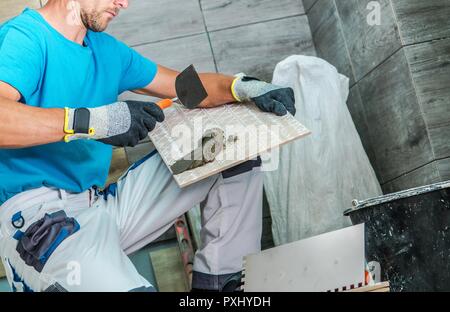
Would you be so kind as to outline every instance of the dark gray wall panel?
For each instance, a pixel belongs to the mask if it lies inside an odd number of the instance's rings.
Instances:
[[[272,248],[275,246],[273,239],[272,230],[272,221],[271,217],[267,217],[263,218],[263,229],[261,239],[261,249],[264,250]]]
[[[384,194],[387,194],[416,187],[418,187],[436,183],[440,182],[441,180],[437,166],[436,161],[427,165],[394,180],[382,186]]]
[[[171,40],[140,46],[135,48],[138,52],[164,66],[179,70],[186,68],[189,64],[194,64],[199,72],[215,72],[215,68],[212,53],[206,33],[194,36]]]
[[[371,73],[359,83],[359,88],[364,105],[372,144],[377,160],[377,166],[382,183],[389,181],[426,164],[433,160],[433,155],[426,128],[417,99],[404,52],[400,50],[386,62]]]
[[[370,12],[367,8],[367,4],[372,1],[368,0],[336,0],[336,4],[341,18],[344,34],[352,61],[356,79],[359,80],[369,72],[385,60],[401,47],[401,43],[397,26],[391,5],[389,0],[379,0],[381,7],[381,25],[376,25],[372,26],[368,24],[367,17]]]
[[[267,80],[271,80],[276,64],[288,56],[295,54],[315,55],[315,50],[312,42],[310,29],[306,15],[244,26],[210,33],[212,47],[219,71],[229,74],[234,74],[242,72]]]
[[[311,9],[308,13],[308,17],[310,25],[311,31],[314,35],[319,28],[324,27],[324,24],[329,24],[328,19],[339,20],[336,7],[333,0],[318,0],[315,6],[311,8]],[[340,29],[340,25],[333,24],[333,26],[338,26]]]
[[[258,22],[295,15],[304,14],[305,12],[302,1],[300,0],[213,0],[201,0],[202,7],[206,22],[207,27],[209,31]]]
[[[318,55],[337,67],[340,72],[350,77],[352,82],[356,81],[351,90],[348,105],[367,153],[381,182],[386,184],[384,189],[394,191],[425,184],[436,182],[440,179],[449,179],[450,135],[450,18],[450,0],[379,0],[381,12],[381,25],[369,25],[367,18],[370,11],[367,5],[372,0],[305,0],[304,5],[308,13],[314,41]]]
[[[317,1],[318,0],[303,0],[303,4],[306,12],[308,12],[311,8]]]
[[[119,39],[130,45],[135,45],[200,33],[205,31],[205,28],[198,0],[184,0],[181,2],[178,0],[133,0],[126,10],[121,11],[120,15],[113,21],[108,29],[108,31]]]
[[[369,127],[366,119],[366,115],[363,103],[360,94],[358,86],[355,86],[350,89],[349,97],[347,101],[347,105],[360,137],[366,152],[376,173],[378,173],[376,155],[372,146]]]
[[[450,39],[447,39],[409,46],[405,48],[418,96],[429,131],[431,141],[436,159],[450,157]]]
[[[445,159],[438,161],[438,167],[441,177],[442,181],[445,181],[450,180],[450,158],[446,158],[448,159]]]
[[[402,38],[406,45],[442,38],[446,38],[450,37],[450,0],[392,0],[393,5],[396,13]]]
[[[37,9],[41,6],[39,0],[1,0],[0,9],[0,24],[20,14],[25,8],[26,7]]]
[[[165,41],[139,46],[135,48],[137,52],[159,64],[173,69],[181,71],[189,65],[193,63],[199,72],[215,72],[215,66],[209,42],[206,34],[202,34],[189,37]],[[119,99],[136,100],[157,100],[146,96],[144,96],[135,94],[130,92],[125,92]],[[180,51],[183,51],[182,56],[180,56]]]
[[[318,56],[324,59],[336,67],[339,72],[350,78],[350,85],[355,84],[355,78],[352,67],[350,57],[344,38],[336,7],[333,0],[319,0],[312,8],[308,15],[316,51]]]

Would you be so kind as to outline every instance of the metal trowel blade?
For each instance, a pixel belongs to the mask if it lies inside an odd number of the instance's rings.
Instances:
[[[208,94],[202,83],[202,82],[198,74],[193,65],[191,65],[177,76],[175,84],[178,99],[186,108],[191,109],[195,109],[204,100],[208,97]]]

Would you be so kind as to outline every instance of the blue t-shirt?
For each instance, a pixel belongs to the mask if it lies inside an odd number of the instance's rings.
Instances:
[[[26,9],[22,14],[0,26],[0,80],[12,86],[19,91],[22,97],[21,102],[28,105],[46,108],[59,108],[96,107],[117,101],[118,95],[127,90],[133,90],[145,87],[152,81],[157,71],[156,64],[140,55],[132,49],[105,33],[88,32],[83,46],[68,40],[58,32],[35,10]],[[112,147],[96,141],[80,140],[69,143],[62,142],[21,149],[0,149],[0,205],[13,196],[21,192],[43,186],[60,188],[72,192],[82,192],[93,186],[104,186],[108,174],[112,153]],[[27,127],[27,120],[24,120],[18,127]]]

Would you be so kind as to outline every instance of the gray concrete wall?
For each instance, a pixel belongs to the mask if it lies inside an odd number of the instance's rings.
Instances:
[[[392,192],[413,187],[450,179],[450,21],[448,17],[450,13],[450,0],[423,1],[419,0],[304,0],[304,5],[308,15],[318,56],[325,59],[337,67],[340,72],[351,78],[351,90],[348,105],[369,156],[385,192]],[[380,24],[372,18],[379,8]],[[378,7],[370,7],[374,2]]]
[[[24,9],[26,7],[34,8],[34,9],[38,8],[42,5],[41,4],[39,0],[0,0],[0,24],[8,19],[21,13]]]

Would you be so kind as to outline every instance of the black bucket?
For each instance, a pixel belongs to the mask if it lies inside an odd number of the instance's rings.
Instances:
[[[364,223],[366,227],[366,261],[376,261],[380,263],[382,281],[390,281],[391,291],[450,291],[450,181],[409,190],[359,202],[355,200],[353,208],[346,211],[345,215],[350,217],[354,225]]]

